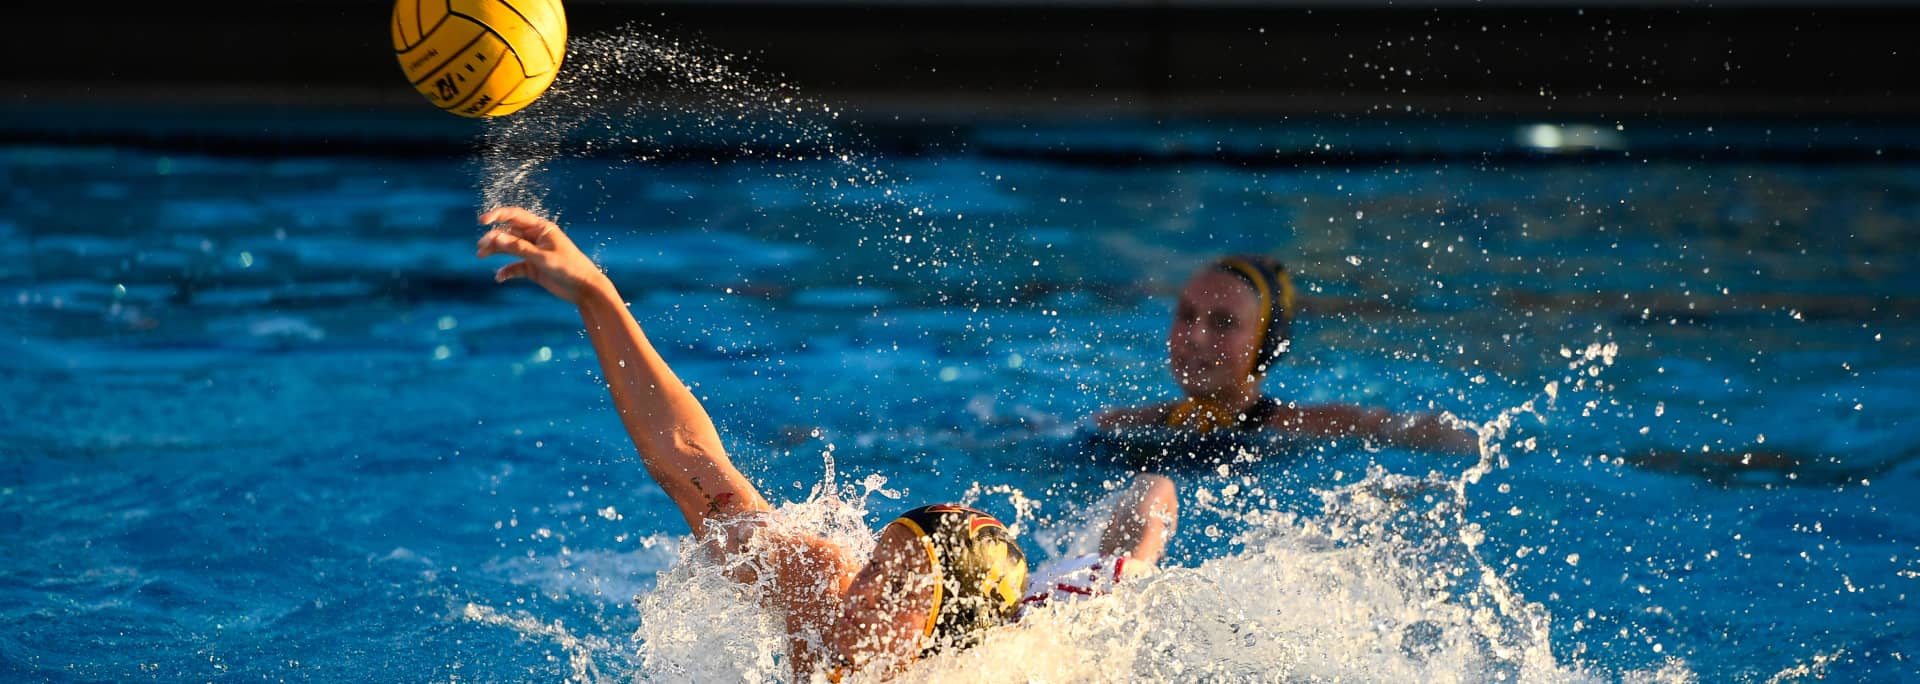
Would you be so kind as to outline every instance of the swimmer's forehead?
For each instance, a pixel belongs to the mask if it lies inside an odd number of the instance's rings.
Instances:
[[[1244,278],[1217,268],[1210,267],[1193,275],[1183,288],[1180,297],[1180,304],[1202,308],[1217,309],[1256,308],[1258,304],[1258,294]]]
[[[884,557],[888,559],[905,559],[915,561],[914,566],[925,565],[926,557],[922,550],[922,543],[915,532],[907,526],[898,524],[890,524],[883,528],[874,548],[874,555],[876,559]]]
[[[910,527],[899,520],[895,520],[882,528],[879,543],[898,542],[910,542],[916,539],[917,533]]]
[[[899,586],[893,582],[904,581],[935,580],[932,559],[927,552],[926,543],[902,525],[887,525],[877,539],[869,560],[856,574],[852,582],[851,591],[882,591]]]

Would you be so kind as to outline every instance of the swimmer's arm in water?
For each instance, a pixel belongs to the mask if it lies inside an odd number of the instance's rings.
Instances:
[[[1440,415],[1427,413],[1398,414],[1382,409],[1343,404],[1325,404],[1306,406],[1283,405],[1267,423],[1270,428],[1293,434],[1330,437],[1359,436],[1395,446],[1452,454],[1468,455],[1478,453],[1478,441],[1473,433],[1452,425]]]
[[[1115,408],[1104,410],[1094,417],[1095,426],[1101,430],[1109,431],[1165,425],[1171,404],[1160,404],[1151,406]]]
[[[679,380],[650,343],[606,276],[556,225],[521,208],[500,208],[480,216],[479,223],[495,226],[479,240],[477,257],[505,254],[523,259],[498,270],[497,283],[521,277],[540,285],[555,296],[577,306],[599,360],[617,411],[649,474],[674,501],[697,537],[705,535],[707,522],[771,509],[762,496],[730,462],[709,416],[687,386]]]

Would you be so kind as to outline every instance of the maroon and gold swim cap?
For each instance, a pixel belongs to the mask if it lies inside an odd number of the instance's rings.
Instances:
[[[930,611],[925,634],[933,639],[920,655],[926,656],[948,646],[963,648],[973,645],[985,629],[1011,622],[1017,615],[1027,575],[1026,557],[1004,524],[981,510],[957,504],[937,504],[909,510],[890,523],[904,527],[915,535],[928,555],[936,576],[933,607]]]

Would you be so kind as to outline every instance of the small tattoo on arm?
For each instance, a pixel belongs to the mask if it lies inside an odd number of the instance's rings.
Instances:
[[[717,494],[709,495],[701,484],[699,477],[690,477],[691,482],[707,501],[708,505],[707,510],[708,514],[717,514],[723,512],[725,507],[736,495],[732,492],[721,492]]]

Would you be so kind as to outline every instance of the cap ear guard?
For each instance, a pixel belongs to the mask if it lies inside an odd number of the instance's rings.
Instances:
[[[1287,352],[1291,341],[1291,328],[1296,308],[1296,293],[1288,271],[1281,262],[1263,255],[1242,254],[1223,257],[1214,263],[1215,268],[1238,276],[1253,288],[1258,299],[1261,316],[1260,344],[1251,360],[1247,375],[1254,378],[1263,377],[1273,364]]]
[[[1004,526],[989,518],[991,525],[973,525],[965,544],[965,562],[949,560],[944,579],[948,584],[948,601],[936,629],[935,640],[946,639],[952,645],[962,647],[971,646],[987,628],[1011,622],[1017,615],[1024,592],[1027,568],[1024,555]]]

